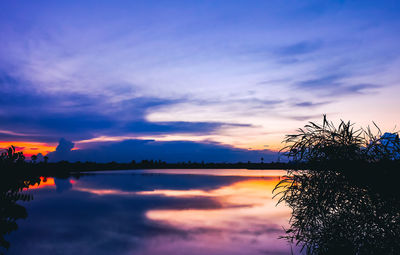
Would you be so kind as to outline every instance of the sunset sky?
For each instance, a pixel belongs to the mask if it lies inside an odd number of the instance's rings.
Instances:
[[[361,127],[376,122],[383,130],[394,131],[400,127],[400,1],[394,1],[208,1],[39,1],[0,1],[0,149],[12,144],[29,154],[53,152],[62,137],[68,150],[89,151],[98,148],[123,148],[129,151],[133,143],[138,144],[152,142],[157,148],[161,143],[164,152],[173,144],[178,150],[199,146],[246,154],[248,149],[267,154],[279,149],[285,134],[292,133],[309,121],[320,121],[325,113],[332,121],[351,120]],[[234,160],[233,154],[225,160]]]

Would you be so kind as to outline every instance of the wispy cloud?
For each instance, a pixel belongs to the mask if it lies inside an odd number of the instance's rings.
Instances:
[[[297,43],[279,48],[276,52],[277,55],[282,56],[293,56],[306,54],[314,52],[320,49],[323,45],[321,41],[303,41]]]
[[[372,114],[367,119],[381,119],[383,123],[393,122],[397,107],[387,108],[385,104],[397,106],[400,59],[398,28],[400,24],[398,3],[391,2],[379,3],[367,1],[362,4],[329,2],[296,2],[288,5],[278,1],[257,1],[251,4],[244,2],[227,3],[182,2],[178,5],[166,2],[156,6],[152,4],[120,1],[99,4],[67,2],[47,3],[39,4],[24,2],[24,8],[12,2],[1,2],[0,7],[3,11],[0,19],[0,65],[0,130],[8,131],[0,134],[0,139],[25,139],[56,142],[62,135],[76,141],[104,136],[113,137],[135,137],[142,134],[151,135],[165,134],[175,137],[183,133],[199,137],[211,135],[214,141],[225,141],[243,147],[256,147],[265,144],[278,145],[285,132],[295,129],[301,121],[326,112],[358,116],[365,112]],[[23,138],[10,133],[33,134]],[[355,103],[361,104],[358,108],[348,106]]]
[[[6,130],[0,130],[0,138],[8,140],[31,140],[51,142],[56,142],[60,137],[65,136],[75,140],[90,139],[97,136],[108,135],[120,136],[149,134],[154,135],[166,133],[171,134],[179,133],[200,134],[210,134],[224,127],[250,127],[250,124],[215,122],[195,122],[175,121],[149,122],[145,118],[149,110],[158,107],[177,104],[185,101],[181,99],[176,100],[159,98],[141,97],[127,99],[116,102],[112,98],[99,95],[89,95],[74,93],[53,94],[44,92],[40,93],[29,89],[33,85],[28,82],[20,81],[8,75],[2,75],[0,79],[0,88],[3,92],[3,96],[0,100],[0,108],[5,109],[12,108],[12,111],[6,111],[0,114],[1,126]],[[278,102],[262,101],[263,104],[274,104]],[[30,110],[26,110],[28,105]]]
[[[307,80],[302,81],[297,83],[296,86],[302,89],[313,91],[318,94],[322,95],[326,97],[335,97],[354,94],[364,94],[369,92],[374,89],[379,89],[381,86],[374,84],[363,83],[357,84],[345,81],[350,75],[336,74],[334,75],[324,76],[319,78]]]
[[[101,142],[93,143],[91,147],[90,144],[83,149],[77,150],[71,150],[74,144],[64,139],[61,139],[56,151],[48,154],[50,160],[55,161],[65,160],[74,161],[93,161],[108,162],[112,161],[129,162],[134,159],[139,160],[146,159],[161,160],[169,162],[177,162],[186,161],[199,162],[203,161],[208,162],[245,162],[249,161],[258,162],[262,156],[265,161],[276,161],[278,158],[278,153],[267,149],[261,150],[250,150],[234,148],[232,146],[224,145],[212,142],[171,141],[162,142],[151,140],[141,140],[137,139],[133,140]]]
[[[346,77],[346,75],[340,74],[333,74],[335,75],[330,75],[302,81],[297,83],[298,86],[302,88],[309,89],[318,89],[333,88],[331,87],[336,86],[341,85],[340,80]]]
[[[312,108],[322,106],[328,104],[332,102],[327,101],[329,102],[316,102],[308,101],[304,101],[302,102],[292,104],[294,105],[292,106],[297,107]]]

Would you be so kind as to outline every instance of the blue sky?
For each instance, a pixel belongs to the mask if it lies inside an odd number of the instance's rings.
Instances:
[[[35,1],[1,1],[0,7],[0,89],[3,95],[0,101],[0,141],[40,142],[55,145],[62,136],[83,148],[99,142],[121,142],[131,139],[154,139],[158,141],[175,141],[210,142],[243,149],[279,149],[282,138],[309,121],[318,121],[325,112],[334,121],[351,119],[360,125],[370,124],[374,119],[383,129],[391,130],[400,123],[398,111],[400,52],[400,3],[395,1]]]

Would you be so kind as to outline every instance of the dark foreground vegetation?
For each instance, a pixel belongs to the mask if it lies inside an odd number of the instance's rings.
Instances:
[[[0,182],[0,254],[3,254],[1,248],[2,247],[8,249],[10,245],[8,241],[4,237],[4,235],[8,234],[18,229],[17,220],[21,219],[25,219],[27,216],[27,212],[25,208],[21,205],[16,202],[21,201],[29,201],[33,198],[30,194],[26,194],[22,193],[23,189],[27,188],[31,185],[39,184],[41,179],[37,176],[14,176],[8,175],[6,179],[1,175]]]
[[[28,201],[32,199],[31,195],[22,193],[23,189],[27,188],[31,185],[40,184],[40,177],[34,173],[30,173],[29,171],[24,171],[26,163],[25,158],[22,152],[15,152],[15,148],[11,147],[0,155],[0,234],[0,254],[3,254],[1,247],[6,250],[10,247],[10,243],[3,237],[7,234],[18,229],[18,226],[16,222],[19,219],[23,219],[27,217],[27,212],[24,207],[17,203],[19,201]]]
[[[283,237],[293,244],[301,246],[303,253],[310,254],[400,254],[400,193],[398,184],[400,175],[400,141],[397,133],[388,133],[382,134],[379,129],[376,134],[371,133],[371,128],[355,130],[350,122],[341,122],[338,127],[327,121],[325,117],[321,125],[312,123],[299,130],[297,134],[287,135],[285,153],[292,161],[297,162],[294,166],[306,166],[307,170],[301,170],[296,167],[289,171],[276,187],[274,191],[279,199],[279,203],[285,203],[292,209],[291,226]]]

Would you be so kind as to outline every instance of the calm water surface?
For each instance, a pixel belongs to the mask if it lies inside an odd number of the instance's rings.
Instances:
[[[18,221],[19,229],[6,236],[11,243],[8,254],[102,254],[264,254],[291,254],[291,248],[286,241],[277,238],[284,234],[283,227],[287,227],[291,211],[283,205],[276,206],[277,199],[272,200],[272,190],[285,172],[280,170],[196,170],[141,170],[94,173],[79,178],[59,179],[48,178],[47,181],[26,191],[34,196],[34,201],[20,203],[28,210],[28,219]]]

